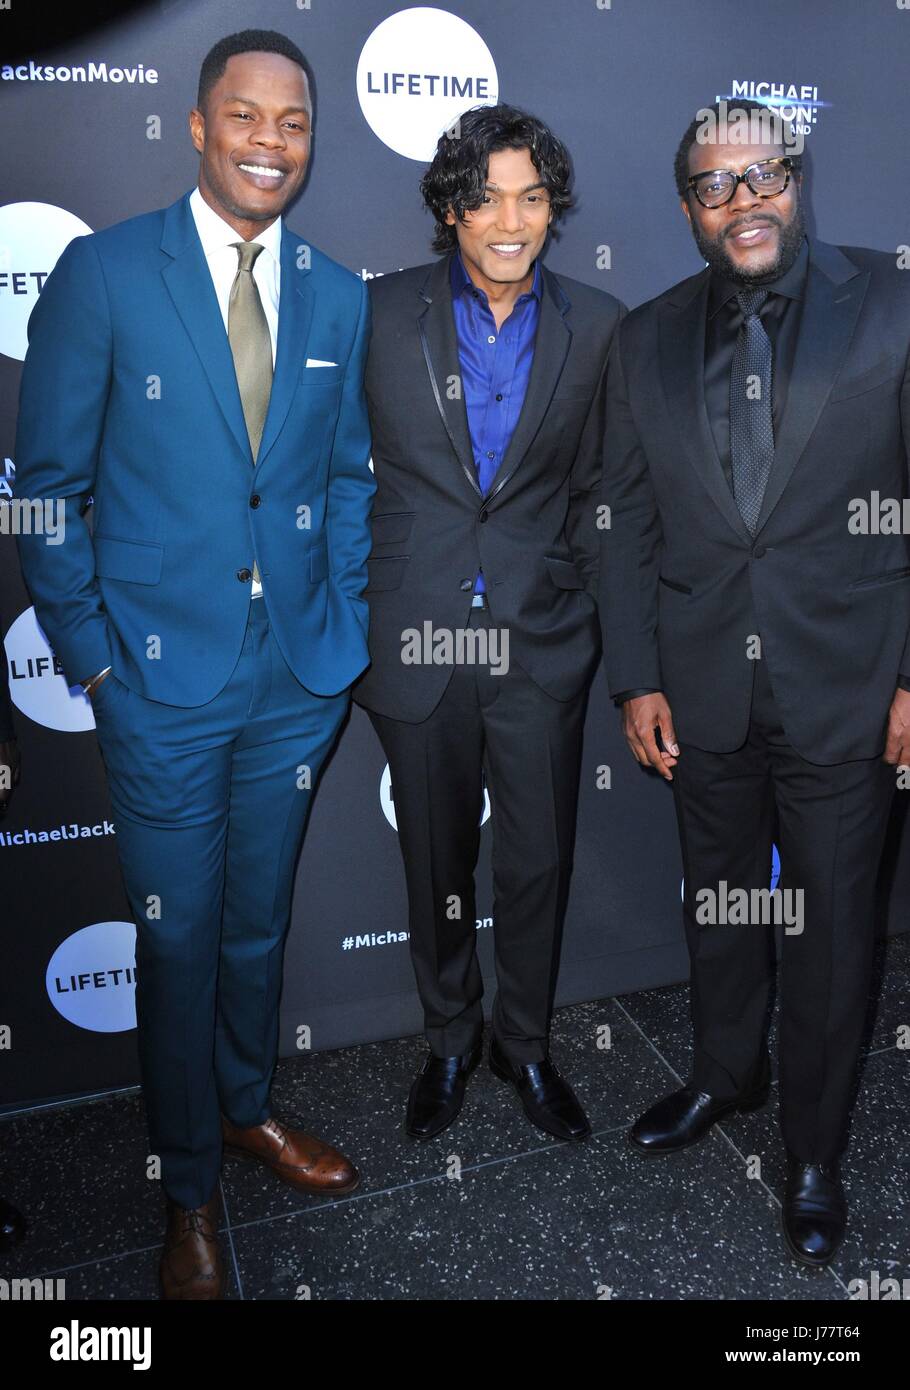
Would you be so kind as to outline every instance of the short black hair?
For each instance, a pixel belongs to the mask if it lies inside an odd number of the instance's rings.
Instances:
[[[677,193],[682,200],[686,198],[689,174],[688,159],[690,148],[696,141],[697,132],[701,129],[709,111],[718,122],[724,113],[728,120],[733,113],[740,112],[762,111],[769,113],[769,118],[778,117],[782,125],[793,131],[792,123],[782,117],[765,103],[746,98],[733,98],[728,100],[718,100],[711,105],[700,109],[687,127],[676,152],[674,163],[674,174]],[[801,155],[791,153],[794,174],[801,172]],[[782,147],[787,148],[782,140]]]
[[[570,193],[571,165],[567,148],[540,120],[511,105],[477,106],[463,113],[450,129],[456,133],[444,132],[439,139],[434,157],[421,181],[420,190],[425,204],[434,216],[436,225],[432,246],[437,253],[446,253],[457,246],[456,228],[444,221],[450,207],[458,220],[463,221],[465,212],[480,207],[484,195],[490,154],[505,149],[527,149],[531,159],[549,193],[554,224],[574,201]]]
[[[284,56],[301,67],[306,76],[312,104],[312,74],[307,61],[298,46],[284,35],[273,30],[255,29],[246,29],[222,38],[207,53],[201,65],[196,105],[205,115],[205,105],[213,87],[225,73],[227,61],[230,57],[252,52],[266,52]]]

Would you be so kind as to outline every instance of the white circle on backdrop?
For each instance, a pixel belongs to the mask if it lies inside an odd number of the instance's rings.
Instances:
[[[91,702],[81,685],[69,686],[64,674],[58,671],[56,660],[32,607],[23,611],[10,627],[5,638],[10,694],[15,707],[36,723],[57,731],[68,732],[81,732],[95,729],[95,722]]]
[[[121,1032],[136,1028],[135,993],[135,952],[136,930],[134,923],[121,921],[105,921],[92,924],[76,931],[59,944],[50,959],[46,973],[46,986],[49,999],[57,1011],[71,1023],[86,1030],[105,1033]]]
[[[18,360],[24,360],[28,346],[27,323],[41,286],[69,242],[78,236],[92,233],[92,228],[66,209],[40,202],[18,202],[0,206],[0,353]]]
[[[431,7],[416,7],[397,12],[380,23],[367,38],[358,61],[356,80],[357,93],[364,118],[378,138],[398,154],[425,163],[432,159],[441,133],[453,125],[458,116],[471,107],[498,104],[498,77],[494,60],[484,40],[467,22],[450,12]]]
[[[397,831],[397,820],[392,789],[390,766],[386,764],[380,780],[380,803],[384,814],[391,827]],[[480,822],[481,826],[485,824],[491,815],[491,803],[488,791],[484,783],[484,797],[483,810]]]

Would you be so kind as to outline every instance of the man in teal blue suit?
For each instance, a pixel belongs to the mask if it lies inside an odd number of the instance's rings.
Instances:
[[[29,499],[58,499],[65,507],[64,543],[48,547],[40,535],[20,536],[20,560],[40,622],[72,685],[81,681],[93,703],[114,813],[121,865],[137,928],[138,1041],[152,1155],[158,1155],[169,1212],[160,1276],[164,1298],[219,1298],[224,1274],[216,1237],[221,1149],[259,1161],[301,1191],[346,1192],[358,1184],[358,1172],[340,1152],[273,1117],[268,1099],[278,1046],[278,1003],[295,868],[314,787],[349,705],[349,686],[368,663],[366,573],[373,480],[362,376],[371,320],[364,282],[287,229],[280,218],[306,177],[313,114],[306,63],[297,46],[272,31],[248,30],[220,41],[205,58],[189,130],[201,157],[198,187],[168,207],[70,242],[49,277],[31,316],[16,441],[18,490]]]

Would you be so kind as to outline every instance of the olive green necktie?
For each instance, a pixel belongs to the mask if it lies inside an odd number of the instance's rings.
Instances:
[[[228,336],[233,356],[237,380],[254,463],[257,459],[269,403],[273,372],[270,332],[258,289],[253,276],[253,264],[264,247],[261,243],[240,242],[231,244],[238,250],[238,270],[230,291],[228,315]],[[260,578],[257,566],[254,561],[253,578],[257,583]]]

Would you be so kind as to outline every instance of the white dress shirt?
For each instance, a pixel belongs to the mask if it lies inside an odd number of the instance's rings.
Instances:
[[[225,328],[227,332],[230,291],[237,273],[239,261],[235,243],[243,240],[235,229],[212,209],[196,187],[190,195],[189,203],[212,279]],[[265,247],[256,258],[252,273],[259,292],[271,339],[273,369],[276,361],[280,281],[280,251],[282,224],[279,216],[252,239]],[[261,583],[254,576],[251,597],[260,597],[262,593]]]

